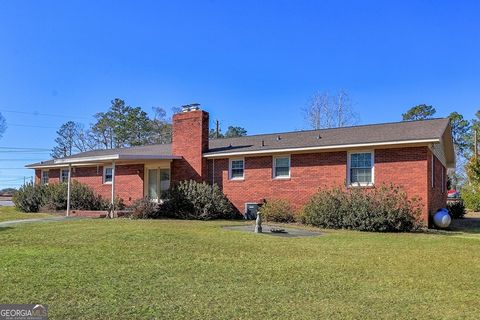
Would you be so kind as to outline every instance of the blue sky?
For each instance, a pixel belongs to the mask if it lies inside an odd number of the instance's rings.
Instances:
[[[306,128],[301,110],[315,91],[348,90],[361,123],[397,121],[406,109],[420,103],[435,105],[439,117],[456,110],[471,119],[480,106],[480,2],[476,1],[93,1],[36,1],[6,0],[0,2],[0,111],[10,125],[0,142],[0,147],[52,148],[57,128],[69,119],[89,124],[94,113],[106,110],[114,97],[125,99],[128,104],[141,107],[150,112],[152,107],[161,106],[167,109],[187,103],[198,102],[225,126],[233,124],[245,127],[250,134]],[[0,152],[0,188],[23,183],[23,176],[32,176],[32,171],[5,168],[19,168],[28,163],[48,158],[48,152],[33,154]]]

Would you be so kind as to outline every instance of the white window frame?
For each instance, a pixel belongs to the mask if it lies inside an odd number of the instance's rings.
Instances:
[[[275,156],[273,157],[272,166],[272,175],[273,179],[280,179],[278,180],[285,179],[289,179],[291,176],[291,155],[283,155],[279,156]],[[276,176],[276,160],[281,158],[288,158],[288,165],[289,169],[288,176]]]
[[[112,184],[114,171],[113,168],[113,166],[104,166],[103,169],[103,174],[102,178],[103,184]],[[107,169],[112,169],[112,181],[106,181],[106,173]]]
[[[48,185],[49,183],[49,171],[48,169],[44,169],[42,170],[41,171],[41,175],[40,179],[41,185]],[[44,180],[44,173],[47,173],[47,178],[46,183]]]
[[[375,154],[374,150],[357,150],[355,151],[351,151],[347,152],[347,185],[351,187],[367,187],[374,186],[375,176],[375,164],[374,160],[375,158]],[[359,153],[370,153],[371,156],[372,172],[371,176],[372,178],[370,183],[366,183],[362,182],[363,183],[356,182],[352,183],[351,180],[350,174],[351,168],[351,155],[353,154],[357,154]]]
[[[230,158],[229,161],[229,180],[240,181],[245,179],[245,158]],[[243,176],[241,177],[232,177],[232,162],[235,161],[242,161],[243,165]]]
[[[59,178],[61,183],[69,181],[68,180],[68,174],[69,170],[68,168],[66,169],[62,169],[61,167],[60,171],[60,175]],[[62,171],[63,172],[65,171],[67,172],[67,176],[66,179],[63,179]]]

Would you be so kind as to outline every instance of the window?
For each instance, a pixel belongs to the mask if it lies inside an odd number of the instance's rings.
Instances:
[[[170,187],[170,169],[160,169],[160,188],[161,192],[167,191]]]
[[[66,182],[68,181],[68,177],[69,169],[61,169],[60,174],[60,182]]]
[[[103,176],[103,183],[106,184],[111,184],[113,180],[113,168],[111,167],[104,167]]]
[[[290,156],[282,156],[280,157],[275,157],[273,158],[274,166],[273,171],[274,169],[273,176],[275,178],[289,178],[290,176]]]
[[[359,152],[357,153],[350,153],[348,160],[348,167],[349,183],[352,185],[357,185],[364,186],[373,184],[374,179],[373,152]]]
[[[170,187],[170,169],[165,168],[153,168],[147,170],[147,190],[149,199],[155,201],[159,201],[166,190],[167,191]]]
[[[244,159],[233,159],[231,160],[230,161],[230,179],[235,180],[240,180],[244,179]]]
[[[49,171],[47,170],[42,170],[41,173],[41,184],[46,185],[48,184],[49,180]]]

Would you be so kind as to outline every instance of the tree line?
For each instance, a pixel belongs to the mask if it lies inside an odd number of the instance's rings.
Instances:
[[[333,94],[326,92],[318,92],[313,95],[307,105],[303,110],[306,122],[312,129],[317,129],[341,127],[358,124],[358,114],[354,111],[352,100],[346,91],[342,90]],[[453,185],[461,184],[465,178],[465,166],[468,159],[472,158],[474,151],[474,135],[480,128],[480,110],[475,114],[475,118],[470,120],[467,119],[461,114],[455,111],[447,115],[451,125],[457,166],[455,170],[449,170],[449,177]],[[436,110],[433,106],[425,104],[420,104],[410,108],[401,115],[403,121],[412,121],[430,119],[436,117]]]
[[[86,128],[81,122],[69,121],[61,125],[57,133],[54,146],[51,153],[52,158],[59,158],[69,156],[76,153],[100,149],[108,149],[129,147],[153,144],[164,144],[171,143],[172,137],[172,127],[171,118],[167,117],[167,113],[164,108],[158,107],[153,107],[153,117],[151,117],[140,107],[133,107],[126,104],[124,100],[117,98],[112,100],[110,108],[105,112],[96,113],[94,116],[95,121]],[[228,138],[233,137],[244,136],[248,133],[244,128],[236,126],[229,126],[224,135],[219,127],[218,134],[215,129],[210,131],[210,138]],[[173,113],[181,112],[181,107],[175,107],[171,109]]]

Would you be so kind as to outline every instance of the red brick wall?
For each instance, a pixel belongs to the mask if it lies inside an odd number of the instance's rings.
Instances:
[[[245,179],[241,181],[228,179],[228,173],[229,159],[214,160],[215,174],[215,181],[241,213],[244,213],[244,202],[260,202],[264,199],[288,199],[297,210],[322,186],[337,186],[344,185],[345,180],[346,152],[333,152],[313,154],[291,155],[291,179],[272,179],[272,156],[245,157]],[[210,183],[213,160],[209,161]]]
[[[428,147],[411,147],[409,148],[381,149],[375,150],[375,184],[380,185],[383,183],[388,184],[393,183],[402,186],[410,197],[419,197],[424,205],[422,215],[422,221],[428,222],[428,209],[427,205],[428,199],[428,179],[427,175],[428,153]]]
[[[173,120],[172,153],[177,156],[182,156],[182,160],[175,160],[172,164],[172,181],[175,182],[192,179],[198,181],[203,181],[206,176],[206,161],[203,157],[203,152],[208,151],[209,119],[209,114],[201,110],[186,112],[174,114]]]
[[[144,164],[136,164],[132,165],[116,165],[115,182],[115,195],[122,198],[127,205],[137,199],[144,197]],[[78,167],[72,168],[72,179],[89,186],[98,194],[107,199],[111,199],[111,184],[103,184],[103,166],[93,167]],[[49,183],[59,183],[59,175],[60,169],[49,169]],[[36,170],[36,182],[40,183],[40,170]]]
[[[434,214],[438,209],[446,207],[447,195],[447,190],[446,186],[447,180],[446,168],[442,164],[430,150],[428,156],[428,182],[429,204],[429,210],[430,214]],[[432,156],[434,161],[434,183],[432,186]],[[444,184],[444,188],[442,190],[442,183]],[[443,174],[443,180],[441,179]]]
[[[245,179],[241,181],[228,179],[228,173],[229,159],[208,160],[208,181],[212,183],[214,174],[214,180],[222,189],[238,210],[243,214],[245,202],[260,202],[264,199],[287,199],[295,209],[300,209],[306,202],[319,188],[339,186],[345,186],[347,175],[347,151],[291,155],[291,178],[278,180],[272,178],[272,156],[245,157]],[[428,208],[427,167],[428,147],[412,147],[410,148],[382,149],[375,150],[375,184],[392,183],[403,186],[410,197],[421,197],[425,206],[422,217],[426,223],[428,219]]]

